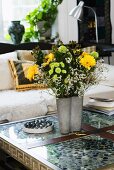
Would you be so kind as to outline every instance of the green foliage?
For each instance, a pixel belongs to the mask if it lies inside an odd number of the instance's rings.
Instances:
[[[36,31],[32,25],[31,27],[27,28],[26,28],[24,36],[23,35],[24,42],[29,42],[33,39],[34,40],[35,39],[39,39],[39,32],[37,30]]]
[[[34,47],[32,54],[34,55],[36,62],[37,66],[38,64],[40,67],[43,62],[44,53],[43,52],[39,47],[38,45],[35,49]]]
[[[26,31],[25,33],[24,40],[27,41],[31,39],[31,38],[35,38],[39,39],[40,37],[41,31],[37,29],[37,26],[38,22],[43,21],[45,21],[43,26],[45,31],[47,31],[53,24],[56,18],[58,13],[58,8],[57,10],[58,5],[63,1],[61,0],[41,0],[41,1],[37,8],[36,8],[32,11],[27,14],[25,20],[29,23],[30,27],[29,26],[29,31]]]
[[[5,37],[5,39],[9,41],[10,39],[11,41],[11,38],[9,34],[6,34]]]

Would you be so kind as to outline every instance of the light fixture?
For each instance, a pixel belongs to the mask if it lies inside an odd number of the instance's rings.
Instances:
[[[96,36],[96,43],[98,43],[98,30],[97,21],[97,17],[96,13],[94,9],[88,6],[85,6],[83,1],[80,1],[77,7],[76,5],[70,12],[69,15],[74,17],[76,19],[80,21],[82,20],[83,14],[83,7],[87,8],[91,10],[92,10],[93,14],[94,12],[95,20],[95,26],[96,30],[95,28]]]

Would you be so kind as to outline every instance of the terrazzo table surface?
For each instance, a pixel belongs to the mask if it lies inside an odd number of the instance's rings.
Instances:
[[[61,136],[59,129],[58,117],[56,115],[52,116],[49,116],[48,119],[52,121],[54,125],[54,128],[52,132],[43,134],[30,134],[23,132],[23,129],[24,123],[28,121],[28,120],[23,121],[19,122],[15,122],[3,125],[0,125],[0,135],[4,136],[9,139],[17,143],[21,146],[25,146],[29,154],[35,155],[35,159],[39,156],[43,158],[43,159],[56,167],[55,169],[70,170],[96,170],[96,169],[106,165],[114,163],[114,142],[110,140],[105,138],[101,138],[101,137],[97,135],[93,135],[82,137],[77,139],[73,139],[68,141],[58,143],[27,149],[27,148],[31,143],[34,143],[38,141],[43,141],[49,139],[55,138]],[[83,116],[83,122],[92,126],[98,128],[106,127],[114,124],[114,116],[109,116],[102,114],[87,111],[83,111],[82,118]],[[113,130],[109,132],[113,135]]]

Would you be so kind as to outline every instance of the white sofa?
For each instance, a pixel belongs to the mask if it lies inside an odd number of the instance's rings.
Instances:
[[[9,53],[3,54],[0,55],[0,120],[7,119],[10,121],[20,120],[21,119],[25,119],[42,115],[46,115],[49,114],[54,113],[57,111],[56,104],[56,99],[54,95],[51,90],[52,89],[36,90],[31,90],[23,91],[19,92],[14,89],[13,79],[12,78],[8,63],[8,59],[18,60],[17,59],[17,51],[13,52],[10,52],[9,48],[8,51]],[[110,96],[111,94],[114,98],[114,75],[113,77],[114,70],[114,66],[109,65],[105,65],[108,67],[109,71],[105,72],[106,77],[107,77],[105,81],[100,83],[99,85],[91,87],[85,94],[84,99],[84,105],[88,103],[89,97],[98,94],[98,95],[106,97],[106,95]]]
[[[1,45],[0,47],[1,51],[2,51],[6,54],[0,54],[0,120],[9,119],[7,120],[12,121],[30,118],[48,114],[55,113],[57,109],[56,108],[56,100],[54,94],[53,94],[51,89],[37,90],[32,89],[34,90],[19,91],[19,92],[15,90],[14,81],[13,77],[12,77],[10,68],[8,62],[9,59],[15,60],[19,60],[17,59],[17,55],[21,54],[21,57],[26,60],[27,59],[29,58],[31,60],[30,56],[31,58],[30,52],[26,51],[27,50],[20,51],[14,51],[14,49],[15,48],[7,48],[2,50]],[[18,47],[13,45],[10,47]],[[15,52],[10,52],[8,51],[13,51]],[[8,47],[9,47],[9,45],[5,46]],[[5,53],[5,51],[7,52],[9,53]],[[30,47],[33,48],[33,47],[34,46]]]

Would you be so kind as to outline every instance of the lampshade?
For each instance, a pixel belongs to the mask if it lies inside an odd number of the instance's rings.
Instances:
[[[81,22],[83,14],[83,9],[82,9],[84,5],[84,2],[83,1],[79,1],[81,2],[77,5],[79,6],[75,6],[70,12],[69,15],[72,16],[78,20],[80,20]]]

